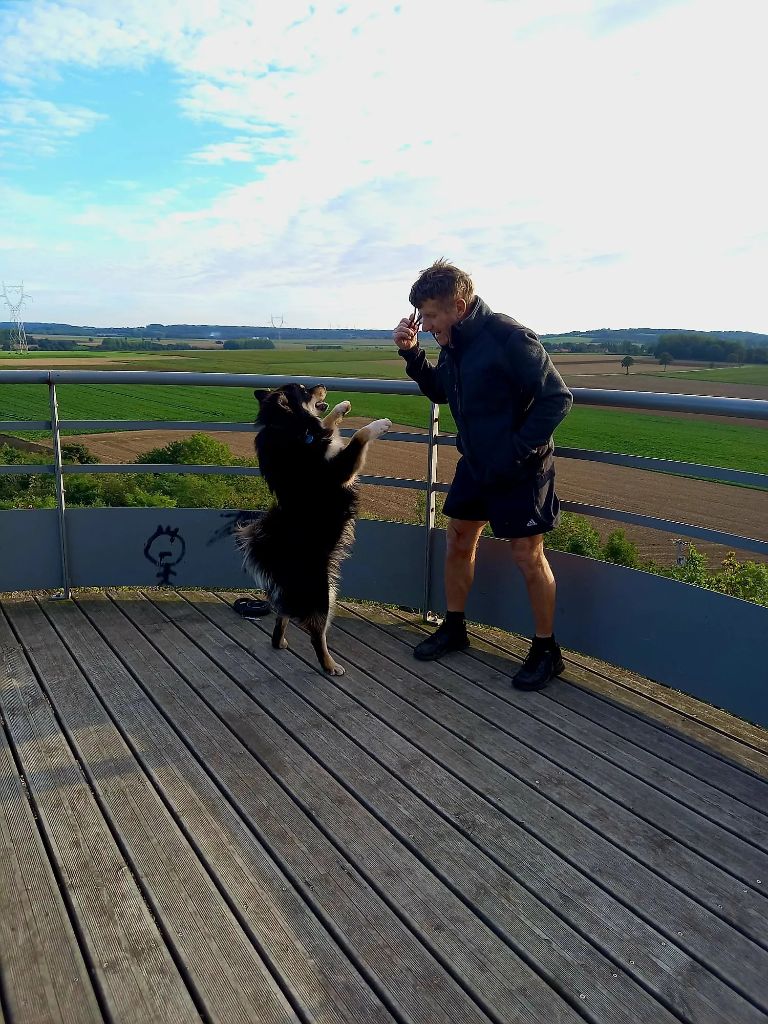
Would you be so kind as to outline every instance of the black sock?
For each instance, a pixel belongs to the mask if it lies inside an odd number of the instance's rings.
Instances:
[[[556,645],[554,633],[546,637],[542,637],[535,635],[531,642],[532,646],[544,650],[553,649]]]
[[[455,612],[447,611],[444,621],[448,630],[452,632],[462,632],[466,630],[465,621],[465,612]]]

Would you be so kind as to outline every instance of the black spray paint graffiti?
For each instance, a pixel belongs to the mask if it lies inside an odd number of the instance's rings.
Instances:
[[[144,554],[147,559],[159,568],[157,575],[160,585],[169,585],[170,577],[177,575],[172,567],[179,564],[184,557],[186,550],[186,544],[179,532],[179,528],[175,528],[158,526],[157,530],[152,534],[145,544],[144,549]]]

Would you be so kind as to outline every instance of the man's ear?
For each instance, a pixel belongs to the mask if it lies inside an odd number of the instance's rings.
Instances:
[[[270,389],[255,389],[253,393],[256,399],[261,403],[270,393]]]

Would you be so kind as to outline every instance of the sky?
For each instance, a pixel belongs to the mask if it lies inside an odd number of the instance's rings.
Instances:
[[[139,326],[149,323],[269,324],[274,317],[293,327],[389,328],[410,312],[406,296],[419,271],[442,256],[468,271],[484,301],[542,333],[639,326],[768,332],[768,134],[766,128],[768,2],[759,0],[478,0],[456,5],[440,0],[315,0],[0,0],[0,280],[26,290],[25,319],[97,326]]]

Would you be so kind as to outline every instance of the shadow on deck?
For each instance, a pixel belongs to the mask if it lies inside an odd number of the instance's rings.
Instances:
[[[7,1024],[208,1022],[540,1022],[740,1024],[768,1020],[768,746],[765,732],[661,687],[572,657],[563,680],[539,694],[519,694],[508,685],[520,651],[513,638],[487,630],[470,651],[433,664],[413,661],[416,617],[350,604],[340,609],[329,643],[348,673],[332,680],[318,674],[308,639],[292,628],[290,652],[273,652],[268,641],[269,622],[249,624],[233,614],[225,596],[199,592],[87,593],[70,602],[14,598],[3,601],[0,616],[0,786],[0,1016]]]

